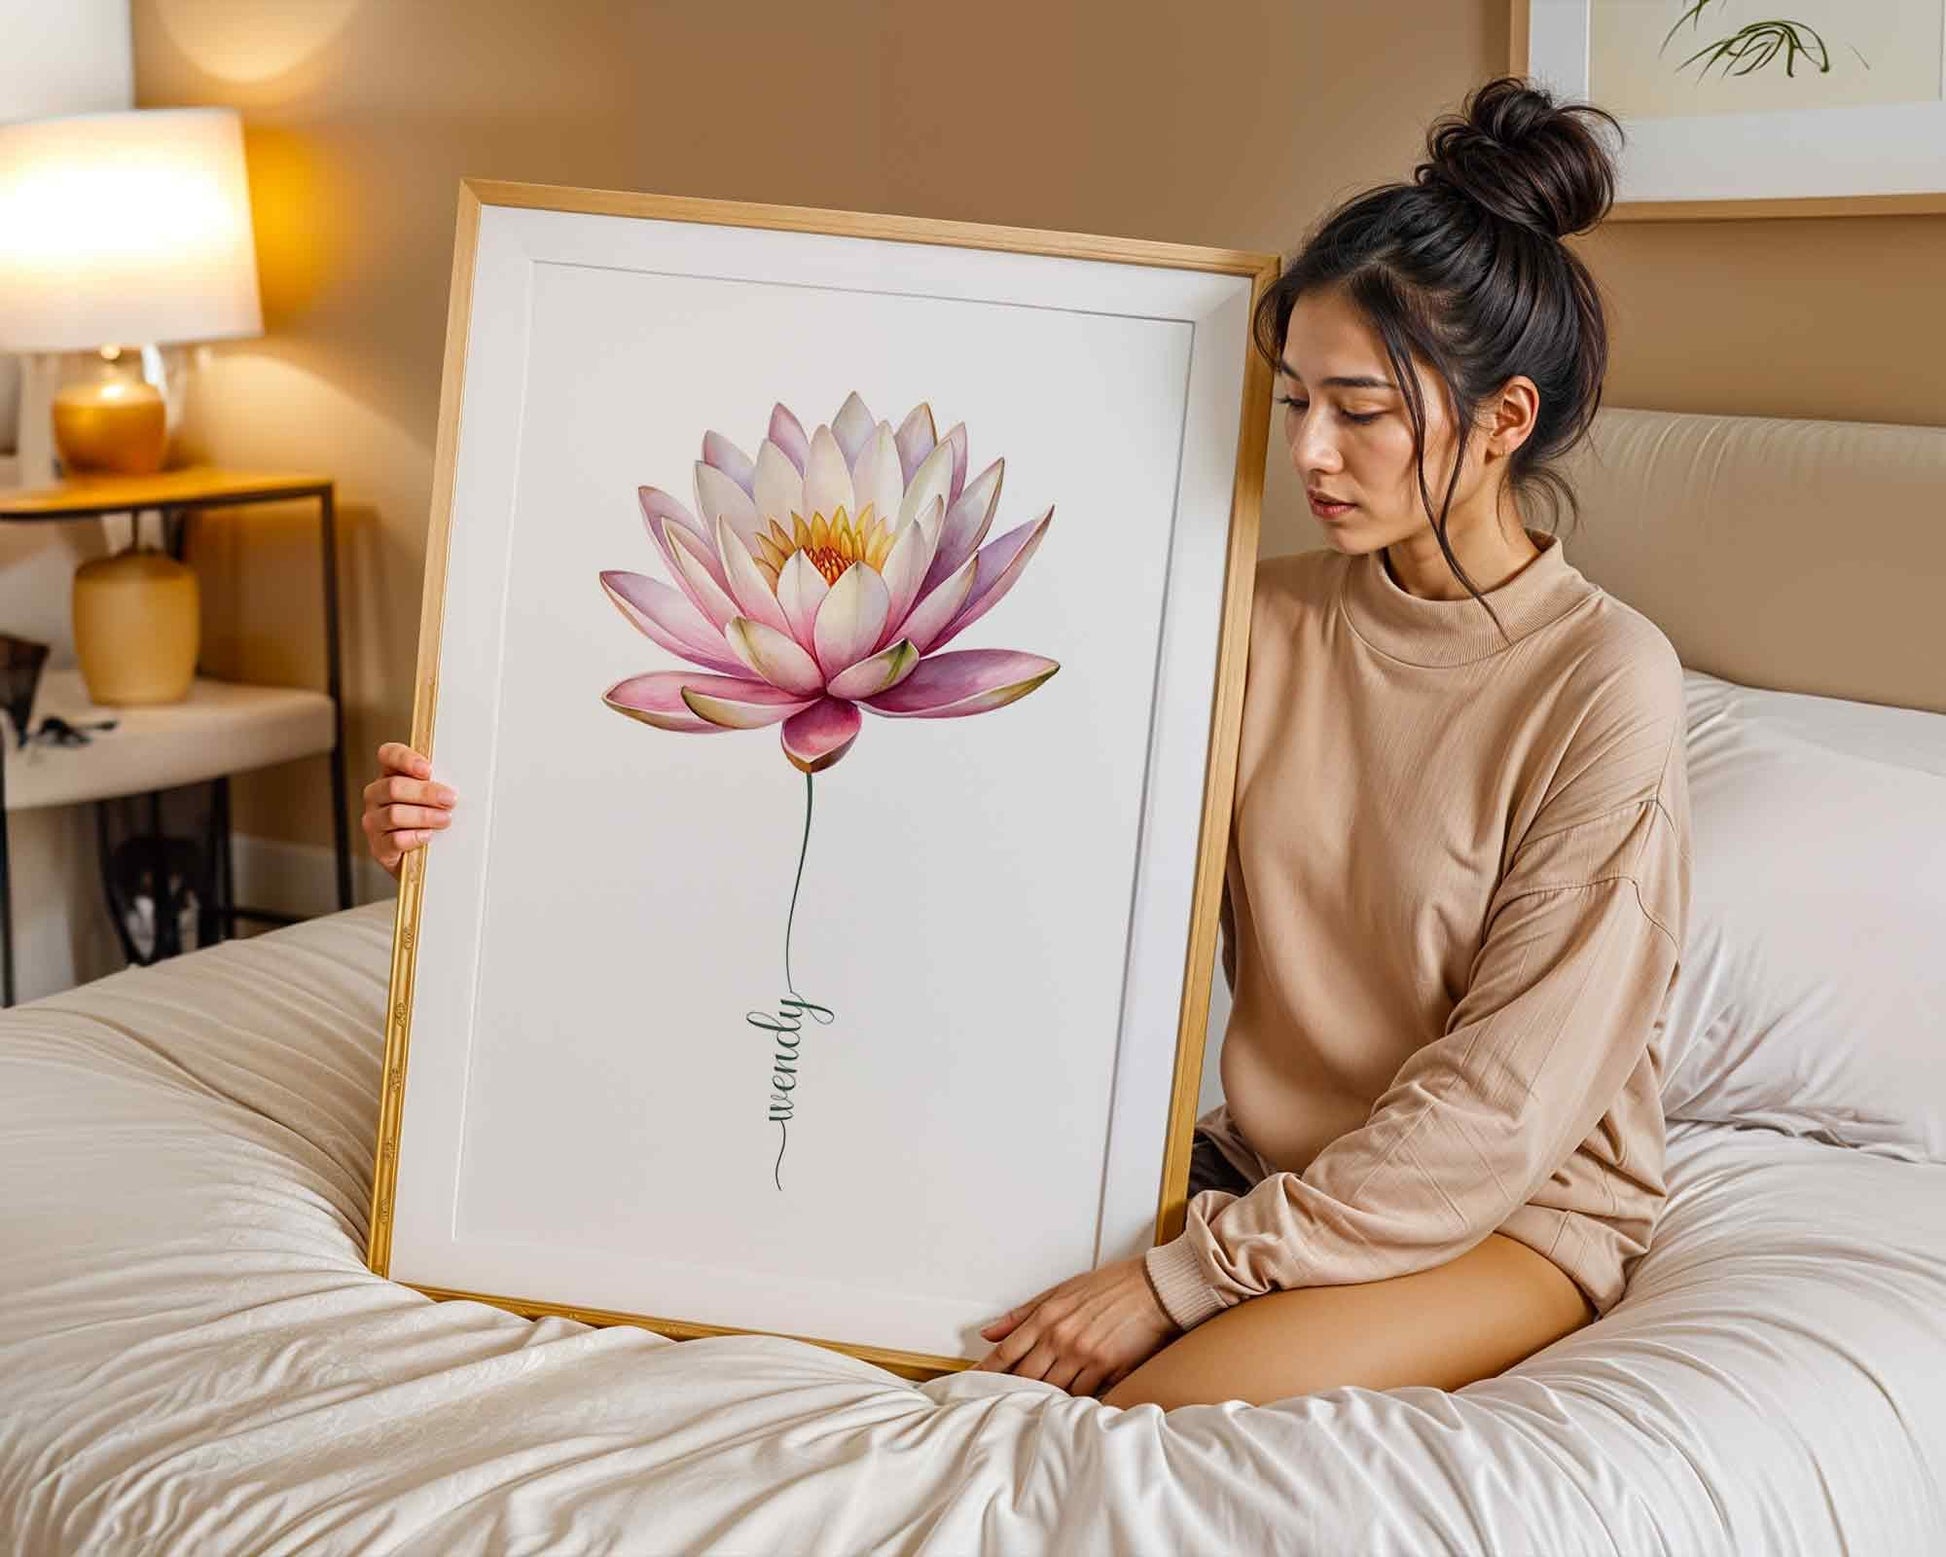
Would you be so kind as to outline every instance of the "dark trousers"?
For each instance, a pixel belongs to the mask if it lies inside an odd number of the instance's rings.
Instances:
[[[1192,1198],[1203,1189],[1218,1188],[1239,1195],[1246,1193],[1254,1182],[1245,1177],[1223,1154],[1204,1130],[1197,1128],[1193,1136],[1192,1158],[1186,1195]]]

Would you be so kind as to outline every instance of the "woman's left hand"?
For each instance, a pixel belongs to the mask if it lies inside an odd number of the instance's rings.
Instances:
[[[1141,1256],[1132,1256],[1073,1276],[1009,1311],[980,1329],[982,1336],[999,1342],[975,1368],[1046,1380],[1077,1396],[1093,1395],[1113,1385],[1180,1333],[1153,1293],[1143,1270]]]

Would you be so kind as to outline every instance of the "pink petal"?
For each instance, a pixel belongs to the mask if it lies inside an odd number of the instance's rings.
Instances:
[[[792,638],[761,622],[738,616],[725,627],[724,636],[731,649],[759,678],[787,692],[801,696],[815,695],[823,690],[825,675],[815,660]]]
[[[946,653],[924,659],[902,682],[884,693],[863,700],[865,706],[882,715],[894,717],[955,717],[989,711],[1026,695],[1060,669],[1057,661],[1041,656],[1014,650],[981,649]]]
[[[702,448],[704,461],[731,477],[748,495],[754,492],[754,462],[735,443],[714,430],[707,430],[704,436]]]
[[[832,434],[842,452],[845,463],[848,468],[855,463],[859,453],[875,429],[876,422],[855,389],[847,397],[831,424]]]
[[[961,565],[977,548],[986,535],[997,505],[1004,473],[1004,459],[996,459],[965,489],[947,512],[940,530],[935,554],[921,589],[929,589]]]
[[[666,650],[708,669],[741,676],[744,668],[730,655],[720,633],[684,595],[667,584],[643,574],[619,570],[604,570],[599,577],[606,594],[632,625]]]
[[[808,458],[810,440],[798,419],[785,405],[780,402],[774,405],[768,428],[768,437],[802,474]]]
[[[919,465],[935,446],[938,440],[929,403],[921,402],[913,407],[897,429],[895,443],[900,457],[902,480],[909,485]]]
[[[952,451],[949,445],[940,444],[922,461],[904,490],[897,518],[899,528],[915,522],[928,509],[935,498],[939,500],[943,509],[951,503]]]
[[[1053,510],[1051,505],[1039,519],[1018,527],[988,544],[975,554],[979,574],[965,604],[944,630],[931,640],[928,649],[938,649],[997,604],[1017,580],[1051,522]]]
[[[844,571],[819,606],[813,632],[817,661],[826,678],[833,676],[874,651],[887,618],[889,595],[881,576],[868,564],[855,561]]]
[[[721,588],[725,583],[706,528],[681,502],[662,490],[651,486],[638,487],[638,499],[647,529],[668,563],[673,576],[677,570],[671,542],[665,532],[665,525],[673,524],[701,543],[707,569]]]
[[[858,734],[862,721],[855,703],[826,697],[786,719],[781,732],[781,741],[785,754],[794,766],[807,773],[813,773],[832,766],[845,754]]]
[[[718,677],[696,672],[662,671],[633,676],[616,683],[603,694],[603,703],[619,712],[655,727],[685,733],[716,733],[721,727],[698,718],[681,699],[681,692],[684,685],[713,686],[734,681],[738,685],[755,685],[736,678]]]
[[[919,654],[909,640],[903,640],[846,668],[828,682],[826,690],[833,698],[857,700],[884,692],[904,680],[921,661]]]
[[[765,683],[736,678],[690,678],[680,687],[680,697],[690,711],[713,726],[728,729],[751,729],[778,722],[816,702],[816,697],[795,697]]]
[[[940,633],[948,627],[969,599],[977,576],[978,554],[965,561],[953,574],[922,597],[905,619],[894,631],[900,637],[909,638],[922,653],[929,650]]]
[[[952,446],[953,451],[950,485],[947,501],[949,506],[959,498],[963,489],[968,461],[967,434],[963,423],[959,423],[950,429],[942,441]]]
[[[704,616],[719,630],[742,613],[721,583],[722,564],[715,549],[665,520],[663,530],[679,583]]]

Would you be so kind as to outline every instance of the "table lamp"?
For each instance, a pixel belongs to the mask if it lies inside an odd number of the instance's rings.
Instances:
[[[153,474],[166,462],[169,427],[159,344],[261,335],[262,326],[240,119],[233,108],[179,108],[78,115],[0,126],[0,350],[21,353],[97,352],[91,374],[57,389],[52,406],[55,443],[66,477]],[[180,701],[192,683],[198,647],[199,603],[193,571],[172,557],[133,546],[119,555],[83,564],[75,576],[75,647],[90,697],[100,704]]]

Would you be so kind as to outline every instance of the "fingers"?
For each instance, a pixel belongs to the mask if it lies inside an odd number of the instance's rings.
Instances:
[[[371,781],[362,792],[368,806],[390,801],[409,801],[428,806],[449,806],[457,800],[457,793],[451,787],[428,779],[422,780],[398,774],[381,776]]]
[[[1009,1311],[1005,1314],[981,1327],[979,1333],[990,1341],[996,1341],[1012,1331],[1027,1310],[1027,1304]]]
[[[450,807],[395,804],[374,807],[367,814],[377,819],[376,825],[387,830],[444,828],[452,822]]]
[[[367,811],[361,820],[372,850],[382,865],[396,859],[399,853],[427,842],[435,833],[450,825],[451,817],[443,812],[422,812],[418,808],[386,807]],[[389,815],[398,812],[411,813],[394,824]]]
[[[1028,1312],[1022,1316],[1027,1322],[1015,1321],[1007,1335],[978,1366],[993,1371],[1025,1371],[1016,1365],[1039,1344],[1045,1329],[1042,1317],[1032,1312],[1034,1305],[1022,1305]],[[1023,1376],[1040,1377],[1038,1373]],[[1048,1360],[1043,1356],[1043,1368]],[[1039,1349],[1045,1353],[1045,1346]]]
[[[410,746],[400,742],[385,742],[378,747],[377,755],[381,768],[388,771],[406,773],[423,778],[430,776],[431,769],[429,760]]]
[[[398,879],[405,853],[428,842],[435,833],[450,826],[458,796],[452,787],[433,781],[429,759],[405,743],[387,741],[376,748],[380,774],[365,786],[362,823],[372,855],[389,874]]]
[[[458,796],[451,787],[432,780],[430,760],[406,743],[387,741],[376,749],[381,774],[365,786],[362,823],[372,855],[388,873],[398,878],[404,853],[425,844],[436,832],[449,826]]]

